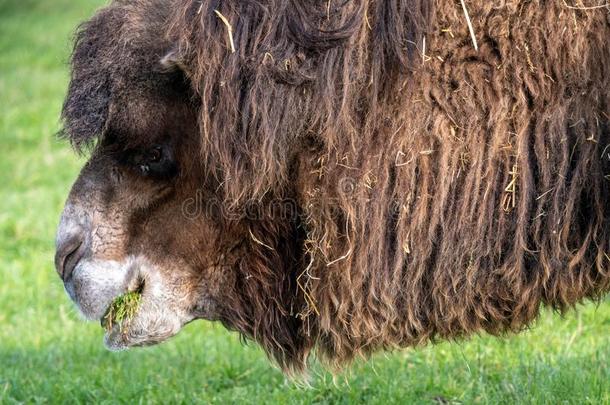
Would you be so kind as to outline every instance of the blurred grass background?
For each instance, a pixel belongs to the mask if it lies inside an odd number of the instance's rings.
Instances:
[[[102,345],[102,329],[96,323],[83,323],[70,303],[53,268],[54,232],[64,199],[84,159],[76,157],[67,144],[56,139],[61,102],[66,89],[71,36],[77,23],[91,15],[103,2],[96,0],[0,0],[0,403],[153,403],[404,403],[444,404],[455,403],[610,404],[610,301],[584,305],[564,318],[546,311],[533,329],[522,334],[502,339],[480,336],[466,342],[440,344],[420,349],[377,355],[372,361],[359,363],[336,379],[316,366],[310,387],[302,387],[284,379],[255,345],[243,345],[235,334],[209,322],[194,322],[170,342],[156,347],[117,353],[107,352]]]

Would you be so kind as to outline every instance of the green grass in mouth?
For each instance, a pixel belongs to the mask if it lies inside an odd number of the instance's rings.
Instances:
[[[112,303],[108,309],[102,320],[102,325],[109,333],[116,323],[120,326],[121,331],[128,326],[129,322],[134,316],[137,311],[141,301],[141,293],[137,291],[133,291],[117,297]]]

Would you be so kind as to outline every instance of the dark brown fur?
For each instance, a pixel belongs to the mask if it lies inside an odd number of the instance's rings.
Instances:
[[[224,221],[221,226],[243,243],[219,318],[230,327],[258,341],[284,368],[302,370],[312,349],[334,367],[375,350],[421,344],[439,338],[458,338],[482,330],[495,334],[519,330],[533,321],[542,304],[563,311],[586,298],[599,299],[610,287],[610,12],[607,8],[576,10],[559,1],[466,1],[480,50],[475,51],[460,2],[415,0],[295,1],[171,1],[117,1],[84,26],[76,45],[71,88],[64,110],[67,134],[78,146],[106,132],[123,89],[177,99],[197,112],[200,140],[182,159],[210,183],[209,190],[237,209],[253,199],[264,205],[287,197],[296,200],[299,216],[293,222],[275,219]],[[232,23],[235,53],[231,52],[227,31],[215,9]],[[146,144],[152,141],[134,129],[123,142]],[[137,127],[148,115],[121,121]],[[183,71],[167,73],[158,62],[165,57],[165,68]],[[181,90],[182,72],[191,84]],[[154,112],[154,103],[142,110]]]

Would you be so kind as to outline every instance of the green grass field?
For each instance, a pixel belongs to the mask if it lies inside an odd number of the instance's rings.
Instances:
[[[67,144],[56,139],[59,113],[67,82],[67,64],[71,35],[77,23],[91,15],[101,4],[98,0],[0,0],[0,403],[153,403],[367,403],[438,404],[459,403],[610,404],[610,301],[584,305],[562,319],[559,315],[546,312],[532,329],[520,335],[499,339],[481,335],[466,342],[440,344],[420,349],[378,355],[370,361],[357,363],[348,372],[335,378],[316,366],[308,388],[286,380],[255,345],[243,345],[236,334],[229,333],[217,324],[194,322],[170,342],[156,347],[117,353],[107,352],[102,345],[102,329],[99,324],[82,322],[69,300],[53,268],[54,232],[64,199],[84,159],[76,157]]]

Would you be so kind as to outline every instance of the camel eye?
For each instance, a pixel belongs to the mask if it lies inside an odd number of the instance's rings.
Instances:
[[[161,147],[158,146],[153,148],[153,149],[149,151],[148,162],[151,163],[156,163],[160,161],[162,157],[163,156]]]
[[[178,164],[175,159],[171,146],[163,144],[161,145],[154,145],[148,148],[126,150],[117,158],[118,162],[137,171],[141,175],[155,179],[166,180],[172,178],[178,174]]]
[[[156,178],[172,178],[177,172],[177,165],[173,157],[173,154],[170,148],[166,145],[156,145],[149,149],[135,154],[133,161],[142,175],[149,176]]]

